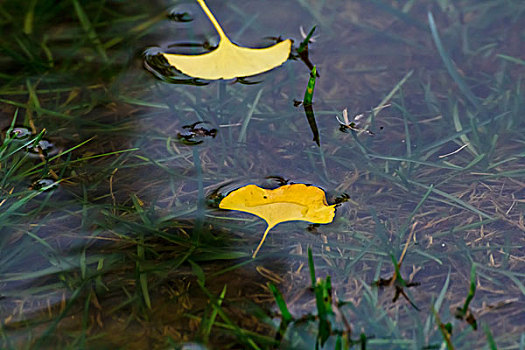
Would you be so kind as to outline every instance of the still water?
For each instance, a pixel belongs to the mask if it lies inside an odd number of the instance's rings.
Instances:
[[[226,1],[208,0],[208,5],[232,41],[245,47],[266,47],[282,39],[294,39],[291,59],[267,73],[236,80],[206,81],[185,76],[168,67],[158,54],[162,52],[197,54],[214,49],[220,39],[196,1],[126,3],[119,1],[31,1],[21,6],[10,0],[0,3],[1,49],[0,126],[2,130],[0,221],[0,348],[13,349],[69,348],[118,349],[215,348],[315,348],[321,311],[312,292],[307,251],[311,248],[317,278],[331,277],[331,326],[325,348],[334,348],[339,338],[347,346],[394,349],[490,347],[523,348],[525,344],[524,183],[524,98],[521,85],[525,70],[522,26],[525,8],[521,2],[431,1]],[[338,203],[334,222],[318,226],[299,221],[283,223],[271,230],[256,259],[250,258],[264,231],[264,222],[255,216],[217,208],[221,197],[249,183],[273,189],[286,183],[312,184],[326,191],[328,203]],[[281,291],[294,320],[279,332],[282,316],[268,283]],[[310,62],[318,69],[311,114],[301,105],[310,76]],[[315,25],[306,63],[294,52]],[[463,320],[455,311],[464,307]]]

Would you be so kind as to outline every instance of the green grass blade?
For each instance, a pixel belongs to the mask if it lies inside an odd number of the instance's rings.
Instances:
[[[433,185],[430,185],[425,193],[408,217],[405,223],[400,230],[399,233],[401,237],[405,235],[411,223],[413,218],[417,212],[421,207],[433,191],[434,187]]]
[[[252,338],[248,336],[246,332],[234,323],[230,318],[224,311],[221,306],[213,295],[200,283],[198,283],[201,288],[210,300],[211,305],[216,310],[218,314],[223,320],[227,324],[233,329],[235,333],[244,343],[248,345],[253,349],[260,350],[260,347],[254,342]]]
[[[308,264],[310,273],[311,283],[311,287],[314,288],[315,288],[316,282],[315,269],[312,251],[311,248],[308,248]]]
[[[485,324],[483,324],[483,329],[487,338],[487,342],[489,346],[490,350],[497,350],[497,346],[494,339],[489,327]]]
[[[310,76],[304,96],[303,100],[303,104],[306,105],[311,105],[313,101],[313,96],[315,88],[316,78],[316,74],[317,72],[316,67],[315,65],[310,73]]]
[[[448,72],[452,78],[456,83],[461,91],[469,101],[476,109],[480,108],[479,100],[472,92],[464,80],[459,74],[452,61],[445,49],[440,38],[432,13],[428,11],[428,19],[430,28],[434,42],[436,45],[439,54]]]
[[[257,93],[255,98],[247,115],[243,121],[239,135],[238,139],[238,143],[244,143],[246,142],[246,138],[247,128],[250,121],[253,115],[258,104],[263,91],[262,87]]]
[[[370,0],[371,3],[375,4],[377,8],[392,15],[397,17],[405,23],[418,29],[425,31],[428,29],[425,24],[417,19],[398,9],[389,4],[384,2],[381,0]]]
[[[525,65],[525,60],[520,59],[515,57],[510,56],[501,54],[498,54],[497,57],[507,61],[521,65]]]
[[[274,284],[270,283],[268,285],[270,290],[272,293],[281,313],[282,318],[284,322],[288,323],[293,321],[293,318],[289,310],[282,294],[279,290]]]
[[[211,333],[212,328],[216,321],[216,318],[218,313],[217,308],[213,307],[210,316],[206,319],[202,321],[203,323],[203,339],[205,344],[208,343],[208,340]],[[224,286],[217,300],[217,307],[221,307],[225,297],[227,289],[227,285],[224,285]]]
[[[313,103],[312,105],[314,91],[315,89],[316,75],[317,73],[315,65],[311,71],[308,84],[305,93],[303,101],[303,105],[305,112],[309,125],[314,137],[313,139],[319,147],[320,145],[320,141],[319,132],[316,121],[313,109]]]
[[[463,131],[463,127],[459,117],[458,105],[456,101],[453,108],[452,114],[454,125],[456,132],[460,133]],[[463,144],[467,144],[467,148],[476,156],[480,156],[478,152],[475,148],[470,139],[468,138],[467,133],[462,133],[460,137],[460,138],[463,143]]]
[[[440,309],[444,300],[445,300],[446,295],[450,281],[450,269],[447,275],[447,277],[439,294],[434,304],[434,308],[438,313]]]
[[[106,51],[99,38],[88,16],[80,4],[78,0],[72,0],[77,16],[78,17],[82,27],[87,34],[89,39],[95,46],[98,52],[101,56],[103,58],[104,62],[108,62],[108,57]]]
[[[433,192],[445,198],[454,203],[458,204],[459,206],[469,210],[487,219],[491,220],[494,218],[493,217],[476,208],[462,200],[443,191],[433,188]],[[409,181],[410,183],[420,187],[426,188],[427,190],[431,187],[414,181]]]
[[[196,263],[191,260],[187,260],[190,264],[191,265],[193,274],[196,276],[198,281],[203,285],[205,285],[205,274],[202,268]]]
[[[316,26],[313,26],[312,28],[306,36],[304,40],[302,41],[297,49],[297,51],[299,54],[303,52],[304,50],[308,48],[308,45],[313,34],[316,28]]]
[[[35,13],[35,7],[38,0],[31,0],[28,7],[29,7],[25,17],[24,20],[23,32],[27,35],[31,35],[33,32]]]
[[[471,269],[470,284],[469,292],[466,299],[462,309],[462,313],[466,315],[470,303],[474,297],[476,290],[476,266],[477,265],[473,264]]]

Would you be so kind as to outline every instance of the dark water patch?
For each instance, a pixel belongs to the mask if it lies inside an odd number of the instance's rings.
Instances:
[[[217,132],[217,128],[210,128],[206,126],[207,122],[200,121],[192,124],[183,126],[181,131],[177,133],[177,137],[182,143],[190,145],[196,145],[202,143],[207,138],[215,138]]]

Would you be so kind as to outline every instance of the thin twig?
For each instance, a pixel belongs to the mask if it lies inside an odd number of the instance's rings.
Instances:
[[[438,158],[444,158],[455,154],[460,152],[462,150],[470,144],[468,143],[465,144],[456,150],[452,152],[442,155],[439,155]]]

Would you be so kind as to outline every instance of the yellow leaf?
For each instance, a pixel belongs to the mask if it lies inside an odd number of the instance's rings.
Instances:
[[[282,222],[289,221],[306,221],[314,223],[324,224],[332,222],[335,214],[335,205],[328,205],[326,199],[324,191],[317,187],[300,184],[291,184],[282,186],[272,190],[264,189],[254,185],[248,185],[231,192],[220,202],[219,207],[223,209],[235,210],[250,213],[260,217],[267,222],[268,226],[261,240],[252,257],[256,256],[266,237],[271,228]]]
[[[203,0],[197,0],[207,16],[214,26],[220,37],[220,41],[217,48],[210,52],[203,54],[194,55],[174,54],[163,53],[169,64],[185,74],[194,77],[208,80],[229,79],[254,75],[270,70],[282,64],[288,59],[291,49],[291,40],[288,39],[266,48],[257,49],[241,47],[231,42]]]

